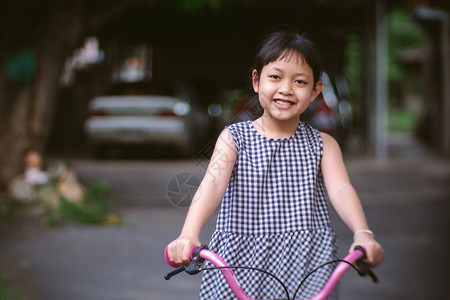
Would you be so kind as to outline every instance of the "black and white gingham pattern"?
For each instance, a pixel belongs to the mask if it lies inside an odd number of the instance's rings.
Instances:
[[[216,252],[231,265],[259,267],[277,275],[287,286],[291,296],[304,276],[318,265],[336,258],[337,241],[329,220],[326,195],[320,168],[320,163],[323,153],[323,143],[319,132],[301,121],[294,136],[284,139],[272,139],[261,136],[252,125],[251,120],[227,126],[234,139],[238,155],[236,163],[219,212],[216,229],[210,241],[210,249]],[[284,297],[283,289],[272,279],[266,275],[255,271],[237,270],[236,275],[245,292],[255,299],[271,299]],[[200,299],[235,299],[231,291],[219,271],[204,271]],[[298,298],[309,298],[320,290],[332,271],[333,266],[328,266],[315,273],[303,286]],[[336,295],[329,299],[336,299]]]

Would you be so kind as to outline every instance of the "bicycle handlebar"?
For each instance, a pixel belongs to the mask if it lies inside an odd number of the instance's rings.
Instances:
[[[170,266],[174,268],[178,268],[182,266],[171,261],[170,260],[168,254],[168,250],[166,246],[164,253],[164,256],[166,261]],[[205,249],[205,247],[208,248],[204,245],[200,245],[202,246],[193,246],[190,251],[190,257],[191,261],[193,259],[195,255],[194,251],[199,248]]]
[[[202,267],[204,260],[208,260],[221,271],[230,287],[239,300],[255,300],[247,295],[236,280],[234,273],[225,261],[218,255],[214,252],[208,249],[206,245],[192,247],[190,253],[191,263],[186,266],[180,266],[170,261],[166,247],[164,254],[166,260],[169,265],[177,269],[169,273],[164,277],[167,281],[173,276],[184,271],[191,275],[196,274],[202,271],[201,267]],[[349,253],[336,267],[320,292],[308,300],[315,300],[326,299],[331,293],[343,276],[349,267],[351,266],[357,270],[359,275],[362,276],[369,275],[374,282],[378,282],[378,279],[363,260],[366,258],[366,253],[363,247],[359,246],[356,246],[353,252]]]

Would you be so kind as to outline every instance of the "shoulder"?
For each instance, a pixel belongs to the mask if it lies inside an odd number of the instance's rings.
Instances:
[[[302,138],[308,144],[311,151],[320,157],[323,155],[323,138],[320,131],[319,131],[313,127],[309,124],[302,122],[300,122],[300,131],[302,134]]]
[[[219,135],[216,143],[230,140],[230,138],[232,142],[233,138],[233,133],[232,135],[233,130],[227,126],[228,127],[225,127]]]
[[[306,133],[306,134],[308,138],[313,139],[317,141],[321,141],[322,139],[321,132],[313,127],[309,124],[301,121],[299,126],[304,133]]]
[[[248,130],[249,128],[249,123],[246,121],[241,121],[243,122],[239,122],[231,124],[226,126],[225,129],[227,129],[233,134],[237,134]]]
[[[245,141],[250,138],[251,138],[252,134],[251,131],[251,125],[248,121],[244,121],[242,122],[234,123],[225,127],[223,133],[229,137],[231,137],[234,142],[234,147],[239,151],[243,146],[246,142]]]
[[[321,137],[325,148],[326,146],[333,147],[339,147],[339,146],[336,140],[330,135],[326,133],[322,132],[320,132]]]
[[[217,155],[217,153],[227,154],[235,156],[236,154],[236,149],[235,140],[233,136],[232,132],[227,126],[220,134],[217,139],[215,147],[215,151]]]
[[[323,146],[323,152],[324,152],[323,156],[325,160],[334,159],[341,159],[342,156],[339,144],[338,143],[332,136],[326,133],[320,132],[321,138],[322,136]]]
[[[213,153],[209,162],[208,167],[204,179],[208,180],[209,182],[213,182],[217,185],[224,187],[226,187],[237,158],[237,151],[230,132],[226,127],[220,134],[217,139],[214,149]]]

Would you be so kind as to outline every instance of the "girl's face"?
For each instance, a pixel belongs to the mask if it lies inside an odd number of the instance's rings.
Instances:
[[[300,55],[288,55],[285,59],[277,60],[266,65],[262,69],[261,74],[257,74],[255,69],[252,74],[252,80],[254,91],[258,94],[260,103],[264,110],[264,115],[269,116],[281,121],[295,120],[297,123],[300,114],[306,110],[310,102],[312,102],[322,90],[323,84],[321,81],[314,84],[313,71]]]

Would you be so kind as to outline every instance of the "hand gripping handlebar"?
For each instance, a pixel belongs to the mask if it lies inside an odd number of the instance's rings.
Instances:
[[[196,274],[202,271],[202,266],[205,259],[209,261],[221,271],[232,290],[239,299],[246,300],[255,300],[248,296],[237,282],[232,269],[233,267],[229,267],[225,261],[222,258],[212,251],[210,251],[206,245],[192,247],[190,253],[191,262],[185,266],[178,265],[170,261],[166,247],[165,252],[165,259],[169,265],[177,269],[165,275],[165,279],[168,280],[173,276],[184,271],[191,275]],[[325,299],[333,290],[350,266],[351,266],[357,270],[359,275],[362,276],[369,275],[374,282],[378,282],[378,279],[363,260],[366,258],[366,252],[364,248],[360,246],[356,246],[353,252],[349,253],[336,267],[320,292],[309,300],[314,300]]]

